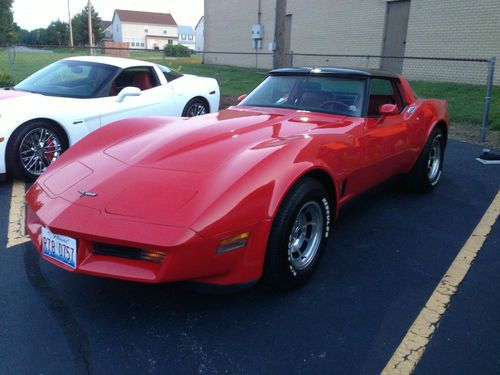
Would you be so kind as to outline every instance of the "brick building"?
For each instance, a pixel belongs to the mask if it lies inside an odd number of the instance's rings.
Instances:
[[[205,62],[266,68],[289,65],[289,52],[309,54],[344,54],[468,58],[487,58],[500,55],[500,0],[369,0],[208,0],[205,3],[205,20],[204,51],[245,52],[250,55],[205,54]],[[366,63],[362,60],[352,62],[348,61],[346,65],[367,65],[412,74],[417,78],[422,74],[428,74],[430,69],[438,70],[435,74],[445,80],[469,69],[468,64],[455,64],[451,71],[445,63],[440,67],[432,66],[432,62],[413,63],[399,59],[379,59]],[[293,65],[332,65],[332,61],[323,57],[296,58]],[[253,25],[259,25],[260,36],[256,42],[251,31]],[[500,74],[496,74],[495,83],[500,84]]]

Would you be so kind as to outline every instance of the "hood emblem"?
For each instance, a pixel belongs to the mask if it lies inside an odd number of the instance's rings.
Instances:
[[[95,192],[86,191],[82,189],[79,189],[78,191],[80,195],[80,197],[96,197],[97,195],[97,193]]]

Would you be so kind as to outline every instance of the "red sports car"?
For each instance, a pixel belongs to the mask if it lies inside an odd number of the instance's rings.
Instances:
[[[395,175],[403,174],[413,190],[431,191],[440,179],[448,131],[447,103],[441,100],[416,98],[406,79],[399,75],[376,70],[335,68],[291,68],[276,70],[237,106],[216,113],[193,118],[139,118],[120,121],[96,131],[76,144],[40,177],[27,193],[28,210],[27,225],[32,241],[44,259],[68,271],[151,283],[185,281],[223,286],[252,284],[260,279],[280,288],[296,288],[309,277],[317,266],[340,207],[357,195]]]

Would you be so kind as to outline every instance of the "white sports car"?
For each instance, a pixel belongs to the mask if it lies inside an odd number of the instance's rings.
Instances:
[[[195,116],[218,111],[220,96],[219,86],[215,79],[181,74],[164,66],[137,60],[108,57],[73,57],[58,61],[35,73],[14,87],[0,89],[0,180],[4,179],[7,172],[21,179],[34,180],[70,146],[91,132],[109,123],[123,118],[151,116]]]

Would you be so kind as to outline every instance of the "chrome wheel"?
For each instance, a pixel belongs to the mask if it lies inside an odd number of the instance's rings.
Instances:
[[[296,218],[290,234],[288,246],[289,263],[297,270],[302,270],[309,266],[314,259],[318,251],[321,242],[323,231],[323,219],[322,210],[319,204],[315,201],[309,201],[302,206]]]
[[[51,130],[46,128],[35,128],[27,133],[23,138],[19,146],[19,155],[22,166],[25,171],[35,176],[38,176],[44,172],[60,155],[62,151],[62,146],[61,141],[57,134]]]
[[[434,182],[439,177],[441,166],[441,154],[442,156],[440,137],[436,137],[433,141],[430,148],[428,157],[427,168],[427,175],[430,182]]]
[[[203,115],[207,113],[208,111],[206,107],[203,103],[199,102],[193,102],[193,103],[189,105],[185,113],[187,117],[191,117]]]

